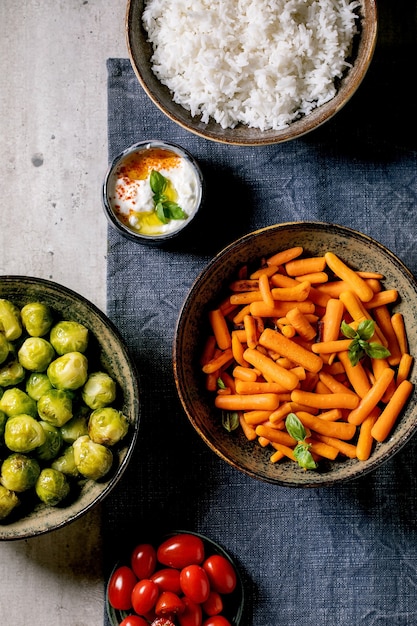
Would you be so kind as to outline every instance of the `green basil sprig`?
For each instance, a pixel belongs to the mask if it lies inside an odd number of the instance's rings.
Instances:
[[[307,434],[302,423],[294,413],[289,413],[285,421],[286,431],[298,442],[293,451],[299,466],[305,469],[316,469],[317,465],[310,451],[311,444],[306,441]]]
[[[374,334],[375,328],[375,324],[373,320],[364,320],[360,322],[356,331],[348,324],[343,319],[341,326],[341,331],[345,337],[352,339],[348,349],[348,355],[352,366],[357,365],[362,357],[366,355],[372,358],[386,358],[391,355],[388,349],[377,342],[369,342],[369,340]]]
[[[177,220],[182,219],[186,219],[187,215],[181,207],[176,203],[168,199],[165,193],[168,181],[161,173],[155,170],[152,170],[150,176],[150,186],[153,193],[154,208],[159,219],[162,223],[166,224],[172,219]]]

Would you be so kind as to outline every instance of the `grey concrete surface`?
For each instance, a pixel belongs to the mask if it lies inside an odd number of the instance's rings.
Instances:
[[[3,198],[0,214],[0,275],[21,274],[51,279],[77,291],[105,310],[106,280],[106,221],[100,205],[100,186],[107,164],[107,142],[106,57],[127,57],[124,28],[125,0],[0,0],[0,167]],[[69,526],[35,539],[0,543],[0,626],[103,626],[103,586],[101,560],[100,510],[98,508]]]

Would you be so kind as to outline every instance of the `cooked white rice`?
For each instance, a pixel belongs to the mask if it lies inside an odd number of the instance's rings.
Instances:
[[[157,78],[170,89],[176,102],[206,123],[212,118],[224,128],[233,128],[239,123],[263,130],[285,128],[294,120],[333,98],[336,92],[335,79],[341,77],[348,66],[347,59],[356,30],[358,1],[339,0],[147,0],[143,14],[143,24],[153,48],[152,69]]]

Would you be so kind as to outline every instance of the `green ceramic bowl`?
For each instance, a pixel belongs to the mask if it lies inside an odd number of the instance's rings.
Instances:
[[[117,395],[114,406],[121,409],[130,421],[130,428],[125,438],[113,448],[114,462],[110,472],[102,479],[97,482],[85,479],[77,481],[75,488],[76,495],[65,505],[52,507],[22,497],[22,505],[15,508],[11,514],[0,522],[0,540],[9,540],[30,538],[62,527],[77,519],[105,498],[116,486],[128,464],[133,451],[138,434],[139,420],[139,393],[135,366],[130,357],[124,341],[116,327],[94,304],[66,287],[44,279],[22,276],[0,276],[0,298],[10,300],[19,307],[23,307],[26,303],[38,300],[50,306],[57,319],[69,319],[83,324],[91,331],[88,350],[89,366],[107,371],[117,382]]]
[[[247,440],[239,428],[230,434],[222,427],[220,412],[214,406],[213,396],[207,392],[199,360],[204,342],[208,334],[208,310],[220,302],[225,293],[225,288],[242,265],[253,263],[277,251],[296,246],[303,246],[306,256],[322,255],[327,251],[335,252],[354,269],[376,271],[385,275],[384,286],[398,289],[401,299],[394,308],[403,314],[408,334],[410,355],[417,355],[417,284],[411,273],[397,257],[385,247],[370,237],[343,226],[324,223],[296,222],[275,225],[247,234],[224,249],[204,269],[193,284],[179,314],[173,349],[173,368],[178,393],[185,413],[195,430],[212,451],[235,468],[254,478],[284,486],[314,487],[331,485],[359,477],[375,469],[391,458],[411,439],[417,429],[416,391],[414,390],[392,433],[384,443],[378,443],[367,462],[345,458],[324,464],[319,471],[305,471],[293,462],[270,463],[272,451]],[[414,384],[417,379],[415,367],[410,377]]]

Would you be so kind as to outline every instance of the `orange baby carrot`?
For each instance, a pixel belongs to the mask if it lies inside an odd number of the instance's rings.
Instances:
[[[239,280],[232,281],[229,285],[229,289],[233,292],[237,292],[258,291],[259,289],[259,285],[258,280],[250,279],[243,279]]]
[[[322,371],[319,375],[320,380],[329,388],[332,393],[350,393],[356,395],[355,391],[338,380],[332,375]]]
[[[236,362],[242,367],[247,368],[248,363],[245,360],[243,356],[244,351],[246,348],[246,346],[243,346],[241,341],[239,337],[238,331],[232,331],[231,336],[232,343],[231,347],[233,356]],[[245,338],[246,341],[246,335]]]
[[[349,347],[351,343],[352,339],[336,339],[338,340],[333,340],[318,342],[312,345],[312,351],[316,354],[327,354],[338,353],[342,351],[346,351]]]
[[[233,349],[229,348],[221,352],[218,356],[217,356],[204,365],[202,369],[204,373],[209,374],[220,369],[222,367],[233,360],[233,355],[232,350]]]
[[[396,335],[392,326],[391,315],[388,309],[385,305],[373,308],[373,313],[375,320],[388,342],[388,349],[391,353],[389,357],[387,357],[388,362],[393,366],[398,365],[401,357],[401,352]]]
[[[380,306],[394,303],[398,298],[398,291],[395,289],[388,290],[383,290],[379,292],[374,294],[373,298],[364,305],[367,310]]]
[[[371,386],[371,384],[364,368],[359,361],[354,367],[351,362],[347,351],[338,353],[338,357],[345,369],[346,374],[355,392],[362,398],[367,394]]]
[[[295,336],[296,334],[296,330],[293,325],[288,324],[286,325],[279,325],[282,334],[286,337],[291,338]]]
[[[259,279],[260,275],[266,274],[269,278],[279,270],[279,267],[276,265],[268,265],[266,266],[261,268],[257,270],[250,274],[249,278],[252,279]]]
[[[238,311],[236,313],[232,320],[235,325],[239,325],[239,324],[243,323],[244,316],[247,314],[250,314],[250,304],[248,304],[244,306]],[[238,332],[240,331],[236,330],[232,332]]]
[[[380,401],[389,385],[393,379],[395,373],[393,369],[389,368],[385,368],[379,377],[362,398],[358,406],[349,413],[348,422],[359,426]]]
[[[243,415],[246,423],[255,426],[263,423],[267,421],[271,413],[270,411],[256,410],[251,410],[253,411],[244,412]]]
[[[256,323],[254,317],[250,315],[245,315],[243,321],[246,334],[246,342],[248,347],[253,349],[257,346],[258,342],[258,333]]]
[[[360,426],[358,438],[356,447],[357,457],[360,461],[364,461],[368,459],[371,453],[373,445],[375,440],[372,436],[371,431],[381,411],[380,411],[379,407],[375,407],[365,419]]]
[[[287,274],[292,277],[310,273],[315,272],[322,272],[326,266],[326,261],[324,257],[309,257],[288,261],[285,265],[285,270]]]
[[[243,432],[246,437],[249,441],[254,441],[257,437],[254,426],[246,422],[242,415],[239,415],[239,422]]]
[[[222,396],[216,395],[215,400],[215,406],[220,409],[227,411],[237,411],[262,410],[268,410],[272,411],[276,409],[280,402],[279,394],[248,394],[246,395],[232,394]]]
[[[296,307],[288,312],[286,316],[291,325],[295,328],[296,332],[302,337],[307,340],[312,340],[316,335],[316,330],[310,323],[305,316],[299,309],[300,308]]]
[[[317,394],[313,392],[308,392],[300,389],[296,389],[291,392],[291,400],[305,405],[321,409],[330,409],[334,408],[349,409],[354,409],[359,403],[360,397],[349,392],[343,393]]]
[[[278,443],[289,446],[293,446],[296,442],[286,431],[283,431],[260,424],[256,427],[255,431],[257,435],[267,438],[271,442]]]
[[[400,362],[398,366],[397,373],[396,382],[397,386],[404,380],[408,378],[413,362],[413,357],[407,353],[403,353]]]
[[[314,436],[320,441],[331,446],[349,458],[356,458],[357,454],[356,446],[346,441],[337,438],[319,434]]]
[[[293,301],[297,302],[306,300],[308,297],[311,289],[311,285],[308,281],[300,282],[296,281],[296,285],[291,287],[272,287],[271,292],[273,300],[282,301]]]
[[[285,337],[281,334],[273,329],[265,328],[259,339],[259,343],[263,346],[276,352],[282,356],[288,357],[289,359],[302,366],[307,370],[313,372],[317,372],[321,369],[323,362],[321,358],[297,343],[290,339]]]
[[[319,415],[321,419],[329,421],[336,421],[341,419],[343,415],[342,410],[340,409],[331,409],[331,410],[320,412]]]
[[[271,442],[272,447],[285,456],[294,461],[296,461],[296,458],[293,450],[294,449],[289,446],[284,445],[276,442]]]
[[[258,290],[242,292],[235,292],[230,295],[230,303],[236,305],[244,305],[249,304],[253,302],[263,301],[261,293],[258,288]]]
[[[231,347],[231,337],[229,329],[225,318],[223,314],[220,309],[216,309],[209,312],[208,317],[218,346],[221,350],[225,350]]]
[[[307,412],[298,411],[296,415],[303,424],[306,427],[317,433],[334,437],[338,439],[347,440],[352,439],[356,432],[356,428],[354,425],[344,421],[340,421],[336,422],[323,420],[319,417]]]
[[[324,272],[319,271],[317,272],[312,272],[307,274],[299,275],[295,276],[296,280],[301,282],[306,281],[310,282],[312,285],[315,284],[320,284],[324,283],[328,281],[328,275]]]
[[[261,294],[263,301],[268,305],[272,307],[274,306],[274,300],[272,296],[269,282],[269,278],[266,274],[262,274],[259,278],[259,290]]]
[[[235,387],[236,385],[236,393],[241,394],[266,394],[264,393],[284,394],[289,391],[282,384],[275,382],[268,381],[268,382],[257,381],[255,382],[248,381],[236,380]]]
[[[274,361],[257,350],[248,348],[244,353],[244,357],[246,361],[262,372],[266,379],[268,381],[280,383],[285,389],[290,390],[294,389],[298,385],[299,381],[298,377],[295,374],[279,365]]]
[[[250,367],[245,367],[238,365],[233,368],[233,376],[237,379],[244,381],[248,381],[255,382],[258,377],[257,371]]]
[[[325,312],[322,318],[321,339],[322,342],[334,341],[338,339],[340,333],[340,329],[344,311],[344,304],[340,299],[330,298],[327,303]]]
[[[413,389],[413,384],[408,380],[404,380],[400,384],[378,418],[371,430],[372,435],[377,441],[382,442],[388,437],[400,413],[404,407]]]
[[[334,253],[330,252],[326,252],[324,256],[328,266],[334,273],[337,276],[342,280],[346,281],[362,302],[366,302],[372,299],[374,293],[371,287],[367,284],[363,278],[362,278]]]
[[[297,246],[278,252],[266,259],[267,265],[273,265],[277,266],[284,265],[289,261],[298,257],[303,253],[303,247]]]
[[[326,458],[331,460],[335,460],[338,455],[339,451],[338,449],[330,444],[319,439],[314,437],[308,437],[305,441],[311,445],[309,449],[311,453],[315,453],[321,457]]]
[[[394,332],[396,336],[400,351],[403,354],[408,352],[408,343],[403,315],[398,312],[393,314],[391,318],[391,322]]]
[[[275,463],[283,459],[285,456],[283,452],[279,450],[276,450],[270,457],[270,462]]]

